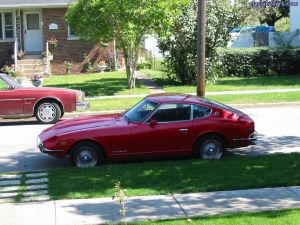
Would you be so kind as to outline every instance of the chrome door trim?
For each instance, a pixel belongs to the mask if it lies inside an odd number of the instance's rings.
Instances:
[[[23,99],[0,99],[0,102],[9,101],[23,101]]]

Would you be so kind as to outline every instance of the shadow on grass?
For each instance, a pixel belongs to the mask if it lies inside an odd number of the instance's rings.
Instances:
[[[110,96],[115,95],[120,92],[127,90],[130,91],[127,87],[127,79],[125,78],[103,78],[101,79],[95,79],[86,81],[82,83],[72,83],[72,81],[69,82],[71,83],[65,84],[67,83],[62,84],[56,83],[58,84],[44,85],[47,86],[62,88],[66,88],[80,90],[85,92],[86,96]],[[136,82],[136,88],[143,88],[142,84],[140,82]]]
[[[102,167],[84,170],[73,168],[49,171],[50,175],[50,181],[49,185],[51,197],[55,199],[64,198],[72,198],[76,192],[76,198],[102,197],[112,196],[115,182],[121,181],[123,188],[127,189],[130,196],[141,195],[151,195],[171,193],[184,193],[214,191],[244,189],[266,187],[291,186],[300,184],[300,154],[279,154],[277,155],[254,157],[233,156],[225,157],[221,160],[215,161],[193,160],[170,161],[160,162],[132,163],[102,166]],[[300,137],[293,139],[299,144]]]

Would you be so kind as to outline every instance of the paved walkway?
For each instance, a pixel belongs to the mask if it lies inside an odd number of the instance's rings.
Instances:
[[[260,90],[252,90],[232,91],[226,91],[210,92],[206,92],[206,96],[226,95],[232,95],[249,94],[253,94],[272,93],[279,93],[296,92],[300,91],[300,88],[294,88],[289,89],[280,89]],[[147,94],[137,94],[135,95],[125,95],[105,96],[98,96],[86,98],[88,100],[105,99],[124,98],[133,98],[142,97],[140,98],[147,96]],[[196,93],[186,93],[192,95],[196,95]],[[164,91],[162,92],[155,92],[158,93],[164,93]]]
[[[151,95],[152,94],[165,93],[165,91],[154,82],[150,77],[145,74],[140,72],[141,71],[136,71],[136,78],[141,81],[144,86],[148,89],[149,89]]]
[[[165,219],[188,218],[198,216],[204,216],[228,213],[249,212],[254,212],[271,210],[275,210],[300,207],[300,187],[284,187],[282,188],[252,189],[250,190],[228,191],[187,194],[181,194],[157,196],[135,197],[128,198],[126,201],[127,212],[126,217],[126,221],[152,220]],[[48,201],[37,203],[7,204],[0,204],[0,225],[62,225],[71,225],[104,224],[110,222],[117,222],[123,219],[118,213],[120,207],[110,198],[104,198],[102,199],[64,200],[54,201]]]

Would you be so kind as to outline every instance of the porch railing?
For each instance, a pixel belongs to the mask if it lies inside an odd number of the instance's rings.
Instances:
[[[14,43],[14,62],[15,66],[14,69],[16,73],[18,70],[18,43],[17,38]]]
[[[46,68],[45,73],[48,75],[50,75],[50,62],[49,55],[50,57],[49,50],[49,43],[47,40],[46,45],[46,50],[45,54],[46,58]]]

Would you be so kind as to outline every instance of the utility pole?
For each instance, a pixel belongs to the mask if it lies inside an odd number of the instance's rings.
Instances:
[[[197,55],[197,95],[201,97],[205,97],[205,63],[206,59],[205,44],[205,40],[206,20],[205,10],[206,8],[206,0],[198,0],[198,20],[197,24],[198,30]]]

